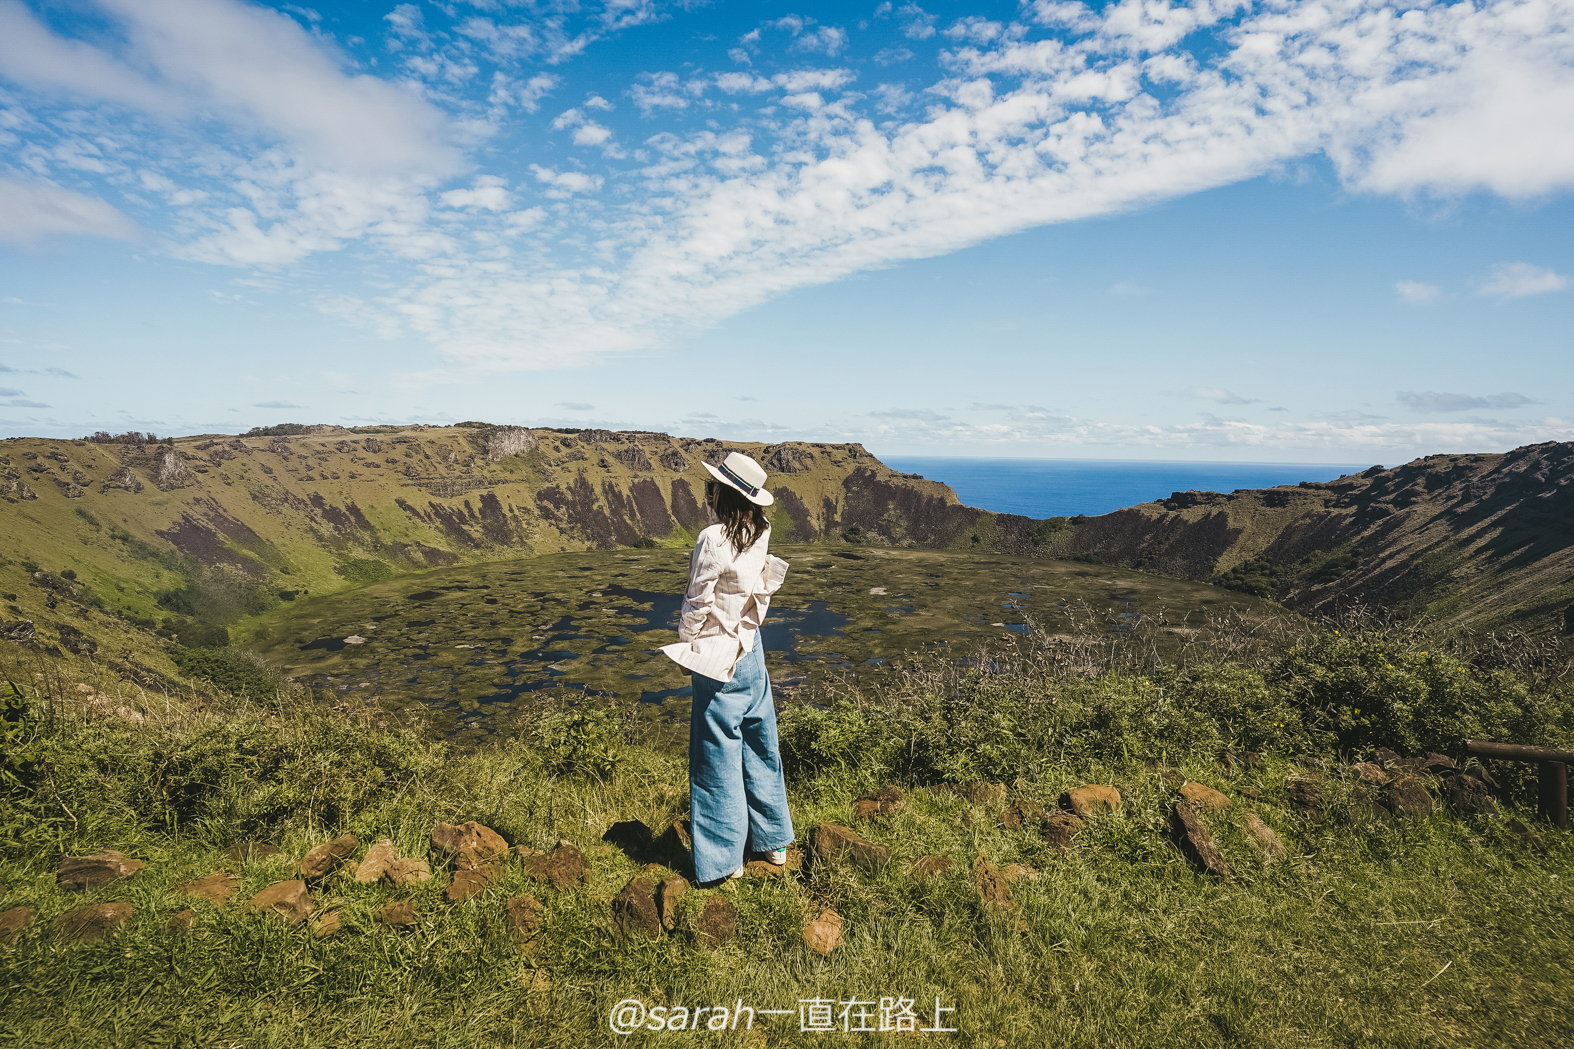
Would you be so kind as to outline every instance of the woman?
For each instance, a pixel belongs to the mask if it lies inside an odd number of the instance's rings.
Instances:
[[[768,553],[769,523],[761,508],[773,504],[773,495],[763,489],[767,474],[753,459],[734,451],[718,468],[704,463],[713,478],[705,484],[705,505],[712,524],[700,532],[691,556],[691,571],[679,625],[679,642],[662,648],[693,680],[690,751],[691,829],[696,882],[707,887],[741,875],[745,843],[777,865],[785,862],[785,848],[794,838],[781,767],[774,707],[759,634],[772,594],[781,586],[788,564]]]

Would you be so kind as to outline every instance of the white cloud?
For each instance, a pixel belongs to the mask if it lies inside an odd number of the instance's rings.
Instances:
[[[1408,303],[1420,305],[1436,301],[1440,296],[1440,290],[1437,286],[1421,282],[1406,280],[1400,280],[1394,286],[1395,291],[1401,299]]]
[[[1500,264],[1494,267],[1491,277],[1480,285],[1480,294],[1504,298],[1520,298],[1565,290],[1569,284],[1569,278],[1551,270],[1521,262]]]
[[[1262,402],[1260,398],[1246,398],[1226,389],[1198,387],[1192,389],[1188,392],[1194,397],[1223,405],[1244,405]]]
[[[532,164],[530,167],[537,180],[550,188],[542,192],[549,198],[562,199],[574,194],[591,193],[599,191],[604,183],[603,176],[593,176],[574,171],[562,172]]]
[[[630,95],[636,104],[647,117],[656,109],[685,109],[690,105],[691,99],[681,86],[677,74],[671,72],[641,73],[642,83],[637,83],[630,88]]]
[[[495,176],[480,176],[476,180],[473,188],[466,190],[456,190],[443,193],[440,198],[445,205],[454,208],[473,208],[496,212],[507,211],[512,205],[512,197],[506,189],[506,180]]]
[[[934,24],[938,16],[924,12],[917,4],[908,2],[896,11],[897,16],[907,20],[903,28],[903,34],[912,39],[927,39],[935,35]]]
[[[901,46],[881,49],[874,56],[874,61],[883,66],[902,63],[912,59],[916,55],[910,50]]]
[[[1488,409],[1513,409],[1534,403],[1530,398],[1520,394],[1510,392],[1484,396],[1427,391],[1423,392],[1400,392],[1397,396],[1401,404],[1414,411],[1430,413],[1441,413]]]
[[[30,246],[54,235],[89,235],[125,241],[137,240],[141,234],[136,224],[108,203],[45,182],[22,182],[0,179],[0,241]]]
[[[823,26],[815,30],[798,36],[790,46],[789,50],[813,53],[822,53],[832,58],[846,47],[848,37],[846,31],[838,27]]]

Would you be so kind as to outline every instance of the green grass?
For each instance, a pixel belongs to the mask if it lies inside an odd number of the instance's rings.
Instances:
[[[783,723],[796,748],[789,797],[799,838],[818,822],[850,823],[850,801],[870,784],[901,782],[909,803],[890,823],[861,828],[896,857],[875,875],[839,866],[792,879],[749,879],[720,888],[740,914],[737,940],[709,951],[684,934],[624,945],[612,937],[611,899],[643,864],[599,840],[611,823],[636,818],[659,831],[688,808],[684,762],[567,719],[545,732],[465,752],[283,694],[264,704],[222,698],[170,705],[102,681],[94,697],[74,689],[88,664],[6,668],[30,695],[24,791],[8,796],[0,861],[1,907],[35,907],[35,926],[0,950],[0,1044],[36,1046],[664,1045],[689,1036],[710,1044],[821,1045],[829,1035],[799,1032],[797,1017],[757,1018],[752,1032],[612,1034],[607,1017],[616,1002],[793,1009],[804,999],[915,998],[927,1023],[936,997],[954,1010],[955,1044],[971,1046],[1558,1046],[1574,1038],[1574,836],[1535,823],[1520,783],[1499,815],[1458,819],[1445,812],[1390,830],[1364,822],[1350,803],[1354,785],[1313,713],[1340,706],[1335,686],[1318,700],[1301,679],[1360,660],[1316,638],[1208,673],[1190,666],[1197,688],[1065,658],[1064,645],[1002,654],[991,673],[939,668],[841,695],[833,725],[790,710]],[[291,857],[346,830],[424,857],[433,823],[476,819],[535,849],[569,839],[590,857],[591,882],[562,892],[528,880],[516,861],[481,897],[451,905],[439,878],[412,891],[333,879],[313,891],[318,911],[339,908],[345,931],[324,940],[244,906],[251,894],[292,874],[289,858],[248,866],[231,907],[193,906],[198,922],[189,934],[166,931],[179,885],[225,866],[223,847],[244,837],[272,840]],[[1114,784],[1126,799],[1121,813],[1092,818],[1066,853],[1001,822],[1001,808],[970,804],[943,783],[946,751],[986,755],[968,766],[1008,783],[1012,799],[1052,806],[1063,790],[1088,782]],[[1193,872],[1167,835],[1175,769],[1230,796],[1231,808],[1205,817],[1233,873],[1220,883]],[[135,878],[79,894],[55,886],[57,857],[112,847],[149,862]],[[49,934],[52,919],[80,902],[134,901],[137,915],[117,938],[69,947]],[[1214,758],[1245,722],[1280,709],[1301,713],[1300,733],[1264,743],[1264,766],[1231,773]],[[1325,741],[1325,816],[1310,823],[1288,807],[1284,782],[1302,768],[1290,751]],[[985,907],[970,879],[978,855],[1038,872],[1015,883],[1013,911]],[[1569,696],[1557,678],[1526,673],[1520,702],[1555,735],[1569,725]],[[546,904],[544,943],[527,956],[508,938],[504,901],[528,892]],[[846,941],[826,959],[808,951],[800,932],[824,906],[841,914]],[[1278,832],[1290,857],[1266,864],[1240,829],[1248,807]],[[413,899],[421,924],[399,931],[375,923],[376,909],[400,895]],[[908,865],[925,854],[949,857],[949,874],[918,882]],[[1076,728],[1095,716],[1122,735],[1102,742]],[[1373,633],[1361,652],[1401,650],[1405,639]],[[1431,651],[1394,665],[1424,678]],[[971,716],[984,708],[1007,716],[1007,728]],[[869,1034],[870,1044],[908,1045],[907,1036]],[[685,896],[683,916],[696,914],[707,893]],[[1054,733],[1083,743],[1052,750]]]

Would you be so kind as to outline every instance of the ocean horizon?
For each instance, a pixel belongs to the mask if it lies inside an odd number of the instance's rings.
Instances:
[[[1302,481],[1327,481],[1371,467],[1372,463],[1252,463],[1184,461],[945,457],[933,456],[881,456],[882,461],[893,469],[950,485],[964,504],[993,512],[1016,514],[1038,519],[1056,516],[1096,516],[1141,503],[1167,498],[1174,492],[1193,490],[1225,492],[1296,484]]]

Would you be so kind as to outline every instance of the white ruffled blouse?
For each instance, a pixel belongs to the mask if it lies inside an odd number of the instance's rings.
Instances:
[[[769,528],[744,552],[737,555],[719,523],[701,530],[692,552],[690,577],[678,627],[679,642],[662,647],[662,651],[682,667],[716,680],[729,681],[737,661],[751,650],[767,612],[771,595],[781,588],[789,563],[768,553]]]

